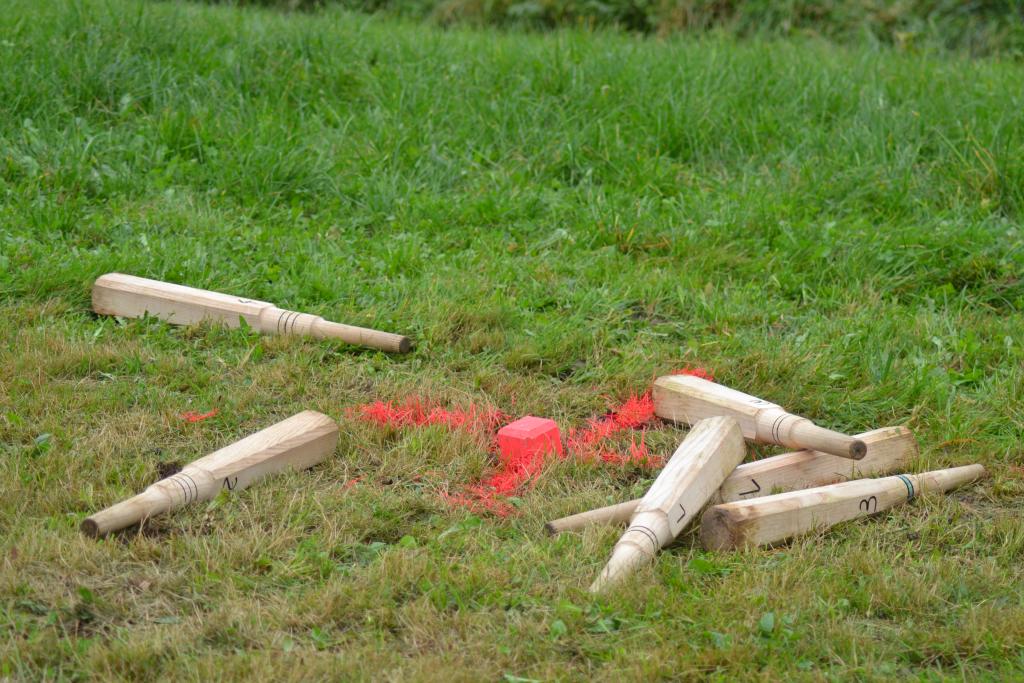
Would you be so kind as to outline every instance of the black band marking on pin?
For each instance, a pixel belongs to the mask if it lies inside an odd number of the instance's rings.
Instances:
[[[178,475],[187,481],[190,487],[193,492],[192,500],[198,499],[199,494],[198,485],[191,476],[183,472],[179,472]]]
[[[297,315],[296,312],[284,310],[279,316],[277,323],[277,332],[280,334],[288,334],[288,324],[293,316]]]
[[[183,482],[175,475],[169,479],[174,482],[182,491],[184,500],[182,501],[185,503],[190,503],[190,491],[185,486]]]
[[[790,417],[789,413],[784,413],[776,418],[772,426],[772,433],[774,441],[777,443],[781,442],[781,438],[780,434],[782,425],[786,419]]]
[[[652,530],[644,525],[635,524],[630,526],[629,530],[635,530],[639,531],[649,539],[652,545],[652,555],[657,553],[660,546],[656,533]]]

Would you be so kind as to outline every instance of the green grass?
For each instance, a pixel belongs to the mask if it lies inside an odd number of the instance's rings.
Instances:
[[[560,32],[536,35],[437,29],[332,11],[316,15],[125,0],[12,1],[0,15],[0,455],[0,675],[13,678],[124,679],[651,679],[1009,679],[1024,676],[1024,531],[1020,525],[1024,415],[1024,116],[1020,64],[797,41],[645,40],[610,33]],[[346,407],[418,393],[450,405],[484,404],[577,426],[665,371],[688,364],[710,367],[721,381],[764,395],[831,428],[854,431],[905,423],[923,446],[915,471],[982,461],[993,475],[986,483],[772,550],[712,555],[689,534],[614,595],[595,599],[585,592],[620,532],[609,527],[551,539],[540,532],[544,520],[641,494],[650,472],[567,462],[555,466],[519,498],[519,515],[504,521],[452,509],[437,494],[476,479],[490,467],[482,439],[438,431],[388,431],[346,418]],[[306,407],[341,419],[342,441],[329,462],[152,522],[147,531],[96,542],[76,531],[83,516],[144,488],[172,463],[183,463]],[[248,295],[337,320],[408,333],[418,341],[413,355],[393,357],[334,344],[94,317],[88,309],[91,281],[111,269]],[[217,418],[190,426],[178,413],[219,407]],[[665,430],[655,444],[666,453],[682,433]]]
[[[286,10],[312,10],[328,6],[425,19],[441,25],[470,24],[545,30],[556,27],[611,26],[631,31],[663,35],[714,31],[731,36],[820,36],[840,42],[887,44],[904,50],[947,49],[977,55],[1024,56],[1024,2],[1017,0],[903,0],[897,3],[886,0],[615,0],[205,0],[236,5],[271,6]]]

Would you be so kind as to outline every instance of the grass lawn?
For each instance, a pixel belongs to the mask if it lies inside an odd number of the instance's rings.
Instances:
[[[133,0],[7,1],[0,17],[0,482],[0,675],[14,679],[568,679],[1004,679],[1024,677],[1024,364],[1024,68],[1021,63],[803,41],[663,40],[569,30],[540,35],[436,28],[333,11],[313,15]],[[441,406],[553,417],[566,431],[648,387],[653,377],[688,364],[845,432],[907,424],[922,444],[916,471],[981,461],[993,475],[985,482],[772,550],[706,554],[691,533],[615,593],[598,599],[585,593],[622,530],[604,527],[550,539],[541,531],[544,520],[641,495],[654,476],[649,468],[570,458],[549,467],[515,498],[508,518],[452,505],[443,498],[494,471],[488,431],[381,427],[352,414],[359,404],[421,397]],[[173,468],[308,407],[341,420],[340,447],[328,462],[150,522],[145,529],[95,542],[76,529],[87,514],[137,492]],[[331,343],[95,317],[88,307],[91,281],[112,270],[230,292],[415,337],[415,353],[397,357]],[[647,433],[648,448],[668,455],[684,432],[666,427]],[[190,424],[180,414],[215,410],[216,417]]]

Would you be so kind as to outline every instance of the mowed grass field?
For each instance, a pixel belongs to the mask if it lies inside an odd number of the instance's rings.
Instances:
[[[569,31],[538,35],[433,28],[334,11],[311,14],[123,0],[7,1],[0,21],[0,675],[9,679],[282,680],[1010,679],[1024,677],[1024,368],[1024,116],[1022,63],[803,42],[736,42],[723,37],[663,40]],[[922,449],[914,471],[981,462],[992,472],[988,481],[769,550],[707,554],[691,532],[615,593],[597,598],[585,593],[622,530],[603,527],[551,539],[541,531],[545,520],[641,495],[655,473],[641,467],[569,460],[552,465],[515,498],[516,514],[503,518],[451,505],[442,497],[494,471],[487,432],[381,428],[349,415],[360,404],[420,397],[451,408],[483,407],[555,418],[565,432],[648,387],[654,376],[685,366],[707,367],[722,382],[761,395],[834,429],[856,432],[898,423],[914,429]],[[174,468],[307,407],[340,419],[341,439],[334,457],[311,471],[280,476],[99,542],[77,532],[84,516],[137,492]],[[90,283],[112,270],[229,292],[415,337],[415,353],[398,357],[327,342],[259,336],[245,331],[99,318],[90,313]],[[649,448],[668,456],[685,432],[671,427],[647,434]],[[218,415],[192,424],[181,413],[217,409]],[[757,446],[751,459],[780,451]]]

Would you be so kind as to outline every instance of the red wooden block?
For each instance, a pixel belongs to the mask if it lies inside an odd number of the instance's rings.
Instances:
[[[551,419],[527,416],[507,425],[498,431],[497,438],[502,458],[511,462],[523,462],[532,460],[537,455],[548,452],[553,452],[563,456],[564,452],[557,424]]]

